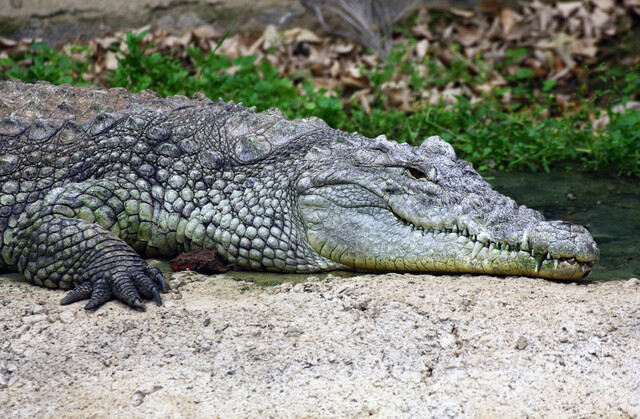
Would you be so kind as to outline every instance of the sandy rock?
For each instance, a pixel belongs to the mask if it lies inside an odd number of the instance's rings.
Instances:
[[[147,302],[147,312],[134,311],[115,301],[88,313],[81,304],[59,306],[63,293],[35,287],[13,278],[0,278],[0,292],[8,303],[0,311],[0,403],[8,417],[239,417],[356,417],[368,415],[390,417],[459,416],[482,417],[526,416],[571,417],[619,415],[633,417],[640,415],[636,370],[640,343],[640,293],[630,292],[624,281],[601,284],[572,285],[529,278],[508,277],[404,275],[396,274],[314,278],[303,283],[264,287],[222,275],[210,276],[184,272],[172,274],[183,282],[180,300],[172,300],[167,293],[162,308]],[[42,314],[25,316],[25,307],[33,307],[36,301],[43,306]],[[52,316],[60,321],[46,322]]]
[[[630,279],[624,282],[624,287],[634,287],[640,285],[640,279],[633,277],[635,278],[630,278]]]

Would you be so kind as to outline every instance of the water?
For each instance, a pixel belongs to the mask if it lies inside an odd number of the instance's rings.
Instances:
[[[518,203],[541,211],[547,219],[560,219],[584,225],[589,229],[600,248],[601,258],[595,267],[589,279],[602,281],[615,280],[626,280],[632,277],[640,277],[640,178],[616,178],[571,172],[565,173],[556,172],[551,174],[539,173],[494,173],[484,174],[484,178],[491,184],[494,189],[516,200]]]

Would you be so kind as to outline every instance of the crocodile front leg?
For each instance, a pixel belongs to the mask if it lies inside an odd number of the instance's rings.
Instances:
[[[117,235],[106,229],[112,226],[117,229],[118,210],[124,207],[124,203],[110,192],[105,196],[103,191],[110,191],[98,183],[107,181],[97,181],[91,184],[80,184],[52,190],[43,200],[31,204],[17,226],[11,246],[11,254],[16,267],[30,281],[38,285],[71,290],[62,300],[62,305],[89,298],[86,309],[94,309],[114,297],[137,309],[145,310],[140,296],[155,300],[158,305],[163,304],[158,291],[166,292],[168,288],[163,276],[158,269],[147,264],[136,251]],[[135,235],[136,231],[129,231]]]

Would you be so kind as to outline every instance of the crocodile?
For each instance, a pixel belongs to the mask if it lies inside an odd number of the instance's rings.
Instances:
[[[0,83],[0,271],[19,271],[32,284],[69,291],[60,302],[65,304],[88,299],[85,309],[93,309],[114,298],[143,311],[145,298],[162,305],[160,293],[169,290],[161,272],[144,260],[150,257],[169,257],[195,249],[215,249],[224,261],[249,270],[302,273],[335,270],[416,272],[529,276],[571,281],[588,275],[600,255],[595,241],[584,227],[562,221],[546,221],[540,213],[498,193],[465,161],[458,158],[452,146],[437,136],[427,137],[419,147],[388,140],[383,134],[373,139],[331,128],[315,116],[291,121],[277,108],[260,112],[232,102],[212,101],[201,94],[163,98],[149,90],[134,94],[122,88],[79,87],[8,80]]]

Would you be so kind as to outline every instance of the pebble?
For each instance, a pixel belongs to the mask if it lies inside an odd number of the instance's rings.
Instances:
[[[528,345],[528,342],[524,336],[520,336],[517,341],[516,344],[516,349],[521,350],[525,349]]]
[[[17,336],[21,336],[31,328],[31,325],[29,324],[23,324],[23,325],[19,327],[16,331]]]
[[[45,313],[46,310],[44,306],[45,305],[37,304],[35,305],[34,305],[31,311],[31,314],[36,315]]]
[[[131,399],[131,405],[135,407],[140,406],[144,401],[145,395],[142,391],[138,391],[133,394],[133,395]]]
[[[60,312],[59,319],[62,323],[67,324],[72,323],[75,319],[75,312],[74,312],[70,310],[66,311]]]
[[[631,287],[640,285],[640,279],[633,277],[623,283],[624,288],[625,287]]]
[[[296,293],[300,293],[304,292],[304,284],[302,283],[297,283],[296,286],[295,284],[291,290],[291,291]]]
[[[39,322],[47,320],[48,315],[44,314],[35,314],[37,315],[24,316],[22,319],[23,323],[30,325],[32,325]]]
[[[8,385],[8,382],[2,373],[0,373],[0,388],[5,387]]]
[[[184,281],[180,278],[176,277],[173,277],[169,282],[170,287],[171,289],[175,289],[179,287],[180,286],[184,285]]]

